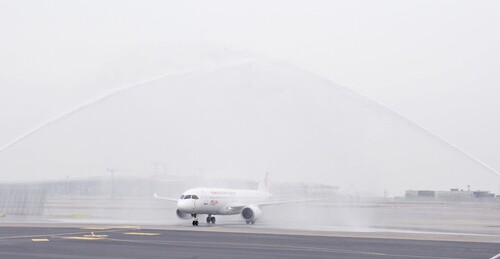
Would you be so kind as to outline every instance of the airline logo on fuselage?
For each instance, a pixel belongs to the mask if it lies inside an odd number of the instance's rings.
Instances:
[[[210,205],[215,206],[219,203],[218,202],[217,200],[211,200]]]
[[[218,191],[211,191],[211,194],[223,194],[234,195],[237,193],[233,192]]]

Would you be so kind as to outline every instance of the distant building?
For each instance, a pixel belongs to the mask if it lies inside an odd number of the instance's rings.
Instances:
[[[476,198],[494,198],[495,196],[496,195],[488,191],[474,191],[473,193],[472,191],[472,196]]]
[[[43,214],[44,209],[47,198],[47,190],[42,186],[38,184],[0,184],[0,214],[5,215],[39,215]]]
[[[435,191],[427,190],[407,190],[405,193],[405,197],[408,198],[434,198],[435,196]]]

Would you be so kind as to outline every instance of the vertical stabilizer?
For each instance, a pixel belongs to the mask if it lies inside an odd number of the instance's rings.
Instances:
[[[266,172],[265,176],[264,177],[259,183],[258,189],[256,190],[263,192],[269,192],[269,185],[270,173]]]

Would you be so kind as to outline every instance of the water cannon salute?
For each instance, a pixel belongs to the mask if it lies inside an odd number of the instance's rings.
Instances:
[[[500,42],[498,31],[500,6],[490,1],[473,2],[351,1],[193,1],[171,2],[149,1],[5,1],[0,2],[0,253],[0,258],[110,258],[411,258],[500,258],[498,227],[500,184],[499,92]]]

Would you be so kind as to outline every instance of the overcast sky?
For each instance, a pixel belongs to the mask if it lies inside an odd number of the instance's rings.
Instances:
[[[500,32],[500,3],[495,1],[224,1],[10,1],[0,0],[0,146],[6,143],[40,122],[106,90],[147,79],[156,75],[191,65],[189,53],[184,53],[187,58],[165,63],[164,58],[171,55],[168,50],[171,45],[213,46],[262,55],[283,60],[320,75],[382,103],[411,118],[471,153],[496,169],[500,171],[500,101]]]

